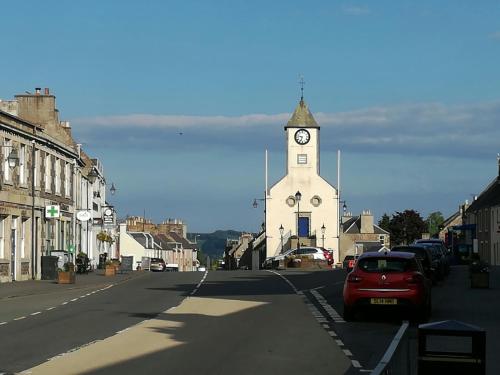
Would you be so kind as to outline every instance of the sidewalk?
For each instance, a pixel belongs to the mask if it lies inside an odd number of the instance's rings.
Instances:
[[[500,321],[498,315],[500,308],[500,267],[496,266],[490,267],[490,289],[484,289],[470,288],[468,266],[453,266],[450,275],[442,284],[433,288],[433,311],[431,321],[455,320],[470,324],[475,325],[486,330],[486,374],[500,374],[500,362],[497,361],[498,349],[500,346]]]
[[[87,274],[77,274],[75,284],[59,284],[53,280],[38,280],[20,281],[8,283],[0,283],[0,301],[7,299],[24,296],[46,294],[59,292],[63,290],[74,290],[97,286],[95,287],[120,283],[130,279],[140,277],[148,273],[147,272],[135,271],[131,271],[127,273],[117,274],[114,276],[104,276],[104,270],[96,270]]]

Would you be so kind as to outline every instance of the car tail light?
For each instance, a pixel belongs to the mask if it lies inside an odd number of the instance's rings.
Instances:
[[[349,268],[353,268],[355,264],[355,260],[349,260],[348,265]]]
[[[410,276],[406,277],[405,280],[408,284],[418,284],[422,282],[423,278],[421,274],[419,273],[415,273]]]
[[[358,283],[363,280],[362,279],[362,278],[356,274],[352,273],[350,273],[347,278],[347,281],[353,283]]]

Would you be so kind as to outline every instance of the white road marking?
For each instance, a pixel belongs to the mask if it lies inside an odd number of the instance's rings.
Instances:
[[[84,298],[88,295],[83,295],[78,298]]]
[[[16,321],[21,320],[26,318],[26,316],[20,316],[22,317],[15,318],[12,320]]]
[[[37,312],[31,313],[30,315],[34,316],[42,313],[39,311]]]
[[[329,305],[322,295],[315,290],[311,290],[311,293],[321,305],[327,312],[330,317],[337,323],[345,323],[345,320],[338,314],[334,308]]]
[[[353,366],[353,367],[357,368],[361,368],[362,367],[360,363],[356,360],[351,360],[351,362]]]
[[[322,327],[328,329],[329,327],[329,325],[327,324],[323,324]]]
[[[55,309],[55,307],[50,307],[45,310],[49,311]]]
[[[343,351],[345,355],[350,357],[352,356],[352,352],[351,351],[347,349],[343,349]]]
[[[0,325],[4,325],[8,323],[6,322],[0,322]]]
[[[344,342],[343,344],[342,340],[338,339],[334,340],[336,341],[337,345],[342,346],[344,346]]]
[[[333,331],[328,331],[329,335],[333,337],[337,337],[337,334]]]
[[[75,298],[70,300],[71,302],[79,300],[77,299],[79,298]]]
[[[65,305],[69,303],[66,301],[64,302],[60,305]]]

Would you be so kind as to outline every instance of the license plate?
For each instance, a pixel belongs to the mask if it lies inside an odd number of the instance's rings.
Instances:
[[[393,298],[371,298],[371,304],[384,305],[396,305],[397,303],[397,299]]]

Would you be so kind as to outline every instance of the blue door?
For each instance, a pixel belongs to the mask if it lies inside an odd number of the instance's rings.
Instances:
[[[299,228],[298,229],[299,237],[308,237],[309,235],[309,217],[299,217],[298,224]]]

